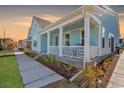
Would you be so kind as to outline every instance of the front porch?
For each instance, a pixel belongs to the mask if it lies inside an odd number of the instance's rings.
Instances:
[[[97,19],[96,17],[92,16],[88,16],[86,17],[82,17],[76,20],[64,25],[60,26],[59,27],[49,31],[43,34],[41,34],[41,37],[46,36],[45,38],[47,39],[43,40],[45,39],[41,39],[41,42],[44,42],[45,40],[45,43],[40,43],[42,48],[42,44],[44,45],[44,49],[41,50],[43,50],[45,49],[45,52],[48,54],[52,54],[61,57],[68,57],[72,59],[74,58],[77,59],[82,60],[82,62],[87,62],[91,59],[95,57],[100,56],[100,46],[101,30],[100,32],[101,27],[100,23]],[[41,52],[42,54],[42,51]]]

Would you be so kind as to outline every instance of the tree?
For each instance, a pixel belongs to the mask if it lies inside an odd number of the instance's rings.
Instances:
[[[3,41],[4,40],[0,39],[0,51],[4,50],[3,49]]]
[[[13,39],[9,38],[4,38],[6,39],[0,38],[0,49],[3,50],[3,48],[8,49],[13,45]]]

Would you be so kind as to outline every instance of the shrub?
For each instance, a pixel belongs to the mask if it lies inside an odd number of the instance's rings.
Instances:
[[[110,62],[110,60],[109,59],[105,59],[101,65],[101,69],[105,71],[103,72],[105,72]]]
[[[48,56],[44,55],[40,56],[37,58],[38,61],[43,62],[49,62]]]
[[[32,58],[36,57],[37,54],[32,52],[30,54],[31,59]]]
[[[56,60],[55,56],[51,55],[48,55],[48,59],[51,64],[55,64],[54,63]]]
[[[36,57],[37,55],[37,54],[31,51],[24,51],[25,54],[32,58]]]
[[[46,56],[48,55],[43,55],[38,57],[38,61],[43,62],[47,62],[51,64],[55,64],[57,65],[61,62],[57,60],[55,56],[51,55]]]
[[[65,65],[65,69],[69,71],[70,70],[74,68],[74,63],[70,61],[69,64]]]
[[[29,56],[31,52],[32,51],[24,51],[25,54]]]
[[[24,48],[18,48],[19,51],[24,51]]]

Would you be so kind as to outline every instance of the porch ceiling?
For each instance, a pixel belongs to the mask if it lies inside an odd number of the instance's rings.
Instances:
[[[53,34],[55,33],[58,33],[59,32],[59,28],[55,29],[51,31],[49,32]]]
[[[63,31],[67,31],[79,28],[83,28],[84,26],[84,18],[82,18],[80,19],[66,25],[63,27]]]

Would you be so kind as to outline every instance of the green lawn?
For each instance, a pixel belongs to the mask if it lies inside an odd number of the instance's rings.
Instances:
[[[0,51],[0,56],[7,55],[13,55],[13,52],[7,51]]]
[[[16,60],[15,56],[8,56],[4,57],[0,57],[0,87],[5,88],[18,88],[23,87],[22,81],[20,75],[19,71],[17,67]],[[7,54],[13,54],[13,52],[7,52]]]

